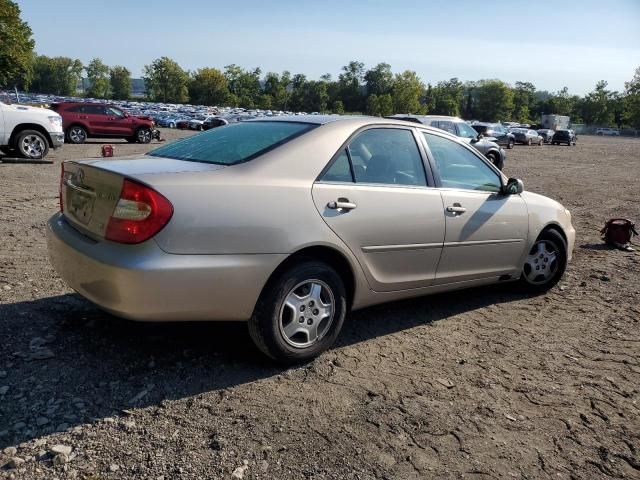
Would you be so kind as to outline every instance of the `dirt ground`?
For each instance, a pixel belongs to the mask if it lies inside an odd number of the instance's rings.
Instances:
[[[505,173],[522,178],[526,188],[556,198],[572,211],[577,237],[575,255],[562,282],[546,295],[527,297],[504,285],[404,301],[359,311],[350,316],[337,346],[308,365],[286,370],[274,365],[253,348],[244,324],[148,324],[120,320],[99,311],[67,288],[49,266],[44,235],[46,219],[57,210],[60,160],[100,156],[100,142],[65,147],[51,155],[52,165],[0,163],[0,466],[0,478],[49,479],[318,479],[543,478],[565,479],[640,478],[640,252],[628,253],[603,246],[598,232],[607,217],[628,217],[640,222],[640,139],[584,137],[576,147],[520,146],[508,151]],[[150,147],[114,142],[116,155],[145,151]],[[183,133],[164,130],[169,140]]]

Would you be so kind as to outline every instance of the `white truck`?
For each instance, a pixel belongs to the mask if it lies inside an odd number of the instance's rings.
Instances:
[[[61,116],[52,110],[18,104],[11,104],[0,102],[0,151],[6,155],[13,156],[18,156],[32,160],[43,159],[51,148],[56,149],[64,144],[64,135]]]

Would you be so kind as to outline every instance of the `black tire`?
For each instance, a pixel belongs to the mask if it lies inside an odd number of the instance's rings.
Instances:
[[[301,259],[298,263],[287,269],[271,280],[260,296],[253,315],[248,323],[250,335],[256,345],[263,353],[282,364],[294,364],[309,361],[331,347],[340,333],[347,312],[347,297],[344,283],[334,269],[325,263],[311,259]],[[323,332],[318,334],[318,339],[308,346],[300,347],[290,344],[293,340],[284,333],[285,300],[299,285],[313,281],[318,281],[331,291],[333,298],[333,314]],[[292,317],[289,323],[299,321],[296,314],[291,313]],[[303,316],[312,314],[311,305]],[[322,325],[323,320],[319,320],[317,329]],[[305,305],[301,305],[301,311],[305,311]],[[306,316],[299,317],[306,320]]]
[[[539,236],[529,252],[519,281],[521,288],[530,292],[541,293],[549,290],[559,282],[565,271],[567,263],[567,245],[562,235],[555,229],[549,229],[542,232]],[[555,269],[553,273],[549,278],[538,281],[532,281],[531,276],[535,274],[528,262],[529,257],[538,253],[538,245],[544,242],[546,250],[551,250],[555,251],[556,256],[554,261],[547,262],[546,257],[540,258],[536,258],[536,262],[541,261],[535,266],[544,268]],[[544,276],[543,271],[540,270],[539,276]]]
[[[503,166],[500,161],[499,155],[493,152],[490,152],[485,156],[501,171]]]
[[[152,133],[150,128],[146,127],[139,127],[135,134],[136,141],[139,143],[150,143],[152,138]]]
[[[15,148],[21,157],[33,160],[45,158],[49,150],[48,140],[44,134],[36,130],[22,130],[16,137],[15,144]]]
[[[509,140],[507,145],[507,149],[511,149],[514,148],[515,142],[513,140]]]
[[[66,136],[67,142],[74,144],[81,144],[85,142],[88,136],[86,131],[83,126],[77,125],[73,125],[67,129]]]

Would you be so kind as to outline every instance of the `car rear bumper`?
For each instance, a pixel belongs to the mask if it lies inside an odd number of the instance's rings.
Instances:
[[[271,274],[287,255],[281,254],[239,255],[177,255],[165,253],[153,239],[138,245],[123,245],[106,241],[96,242],[81,234],[66,222],[59,212],[47,222],[47,241],[50,260],[54,268],[66,283],[81,295],[114,315],[135,320],[161,321],[198,320],[247,320],[251,315],[260,292]]]

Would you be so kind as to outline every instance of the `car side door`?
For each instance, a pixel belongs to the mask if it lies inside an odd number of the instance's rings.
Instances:
[[[104,106],[99,104],[88,104],[90,103],[84,105],[81,115],[87,117],[83,120],[87,123],[90,133],[94,135],[110,135],[106,112]]]
[[[519,275],[528,233],[528,212],[524,200],[518,195],[506,195],[502,193],[502,175],[480,155],[471,148],[449,138],[429,132],[423,132],[436,182],[443,199],[446,232],[442,255],[437,271],[434,284],[456,283],[480,279]]]
[[[106,127],[111,131],[113,135],[132,136],[134,135],[133,126],[133,120],[121,110],[114,107],[109,106],[105,107],[106,118]]]
[[[312,194],[316,208],[327,224],[342,240],[354,254],[362,267],[371,289],[375,291],[391,291],[430,286],[433,282],[442,249],[445,225],[441,195],[434,185],[430,171],[425,169],[424,149],[415,129],[388,126],[382,127],[377,126],[358,131],[335,156],[313,185]]]

